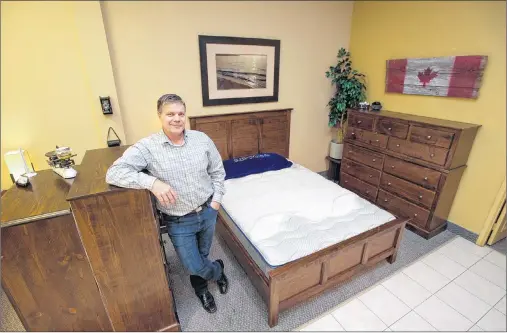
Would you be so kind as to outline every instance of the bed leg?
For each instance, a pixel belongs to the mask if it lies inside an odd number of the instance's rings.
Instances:
[[[270,279],[270,284],[269,309],[268,308],[269,313],[268,324],[270,328],[274,327],[278,324],[279,310],[279,298],[277,284],[275,279]]]
[[[396,260],[398,252],[399,246],[401,242],[403,228],[399,228],[396,233],[395,239],[394,242],[394,251],[392,255],[387,258],[388,263],[393,264]]]

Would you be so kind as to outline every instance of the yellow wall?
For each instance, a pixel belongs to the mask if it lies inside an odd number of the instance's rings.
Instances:
[[[12,185],[6,165],[3,160],[4,153],[21,147],[28,150],[36,170],[49,168],[44,154],[54,149],[56,145],[69,145],[78,156],[74,160],[79,163],[87,149],[105,147],[107,128],[112,125],[125,143],[125,139],[120,109],[117,100],[116,91],[100,6],[99,2],[9,2],[1,1],[1,139],[2,169],[1,188],[6,189]],[[103,116],[100,107],[99,96],[111,96],[114,114],[110,116]]]
[[[474,123],[482,125],[477,136],[468,161],[468,166],[464,174],[450,214],[449,220],[475,233],[479,233],[505,176],[506,168],[506,31],[505,2],[467,1],[459,2],[431,1],[409,2],[380,1],[376,2],[355,2],[350,45],[354,67],[368,75],[368,101],[380,100],[387,110]],[[475,100],[440,97],[420,96],[384,93],[385,61],[394,58],[450,56],[451,55],[487,55],[489,58],[479,98]]]
[[[325,157],[328,153],[331,132],[327,125],[327,103],[332,93],[330,81],[325,77],[325,71],[336,62],[336,55],[340,47],[348,47],[352,9],[352,2],[269,2],[232,1],[132,2],[111,1],[102,3],[104,19],[117,86],[124,117],[125,131],[128,141],[132,143],[160,128],[156,112],[156,102],[159,96],[165,93],[177,93],[187,102],[187,115],[211,114],[282,108],[295,108],[292,117],[290,158],[316,171],[326,170]],[[202,104],[198,39],[198,34],[281,39],[279,102],[203,108]]]

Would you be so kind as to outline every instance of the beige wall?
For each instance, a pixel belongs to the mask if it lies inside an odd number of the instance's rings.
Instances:
[[[156,113],[156,101],[159,96],[168,92],[180,94],[186,101],[188,115],[212,114],[281,108],[294,108],[292,119],[290,158],[316,171],[326,170],[325,160],[331,135],[328,125],[326,105],[332,93],[332,87],[324,75],[329,66],[335,64],[336,55],[340,47],[348,47],[353,2],[242,2],[238,1],[210,2],[151,2],[145,1],[133,2],[112,1],[102,3],[104,19],[124,122],[126,136],[130,144],[159,129]],[[202,104],[198,39],[198,34],[281,39],[279,102],[203,108]]]
[[[56,145],[69,145],[77,155],[75,159],[79,164],[87,149],[105,147],[107,128],[112,125],[125,143],[121,113],[117,100],[116,91],[100,6],[98,2],[73,2],[69,1],[55,2],[36,1],[32,2],[8,2],[2,1],[1,6],[1,136],[2,171],[1,186],[5,190],[12,185],[6,165],[3,158],[5,152],[21,147],[28,151],[37,170],[49,168],[44,154],[54,149]],[[99,96],[111,96],[114,112],[112,116],[104,116],[100,109]]]
[[[401,2],[387,1],[363,1],[354,3],[354,11],[351,40],[351,51],[356,68],[368,75],[368,96],[371,101],[380,100],[387,110],[473,123],[482,125],[478,133],[472,150],[450,214],[449,220],[475,233],[480,233],[495,198],[505,178],[506,166],[506,33],[506,2],[478,1],[405,1]],[[488,55],[488,61],[478,99],[471,99],[394,94],[385,94],[385,61],[389,59],[419,57],[434,57],[452,55]]]

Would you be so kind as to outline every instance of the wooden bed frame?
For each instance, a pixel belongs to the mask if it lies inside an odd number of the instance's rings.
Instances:
[[[218,216],[217,231],[224,240],[267,304],[269,313],[268,324],[272,327],[277,325],[280,312],[336,286],[385,259],[391,264],[395,261],[400,242],[408,219],[397,219],[309,255],[271,270],[266,276],[251,257],[230,228],[224,221],[225,213],[221,208]],[[289,153],[290,123],[291,109],[284,109],[217,115],[190,117],[190,128],[205,132],[215,143],[223,159],[236,158],[264,152],[275,152],[288,158]]]

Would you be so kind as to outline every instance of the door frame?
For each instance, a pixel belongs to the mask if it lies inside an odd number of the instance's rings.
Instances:
[[[504,179],[500,188],[496,196],[493,204],[489,212],[488,216],[480,233],[476,241],[476,245],[483,246],[487,243],[489,237],[493,227],[499,215],[506,200],[506,180]]]

